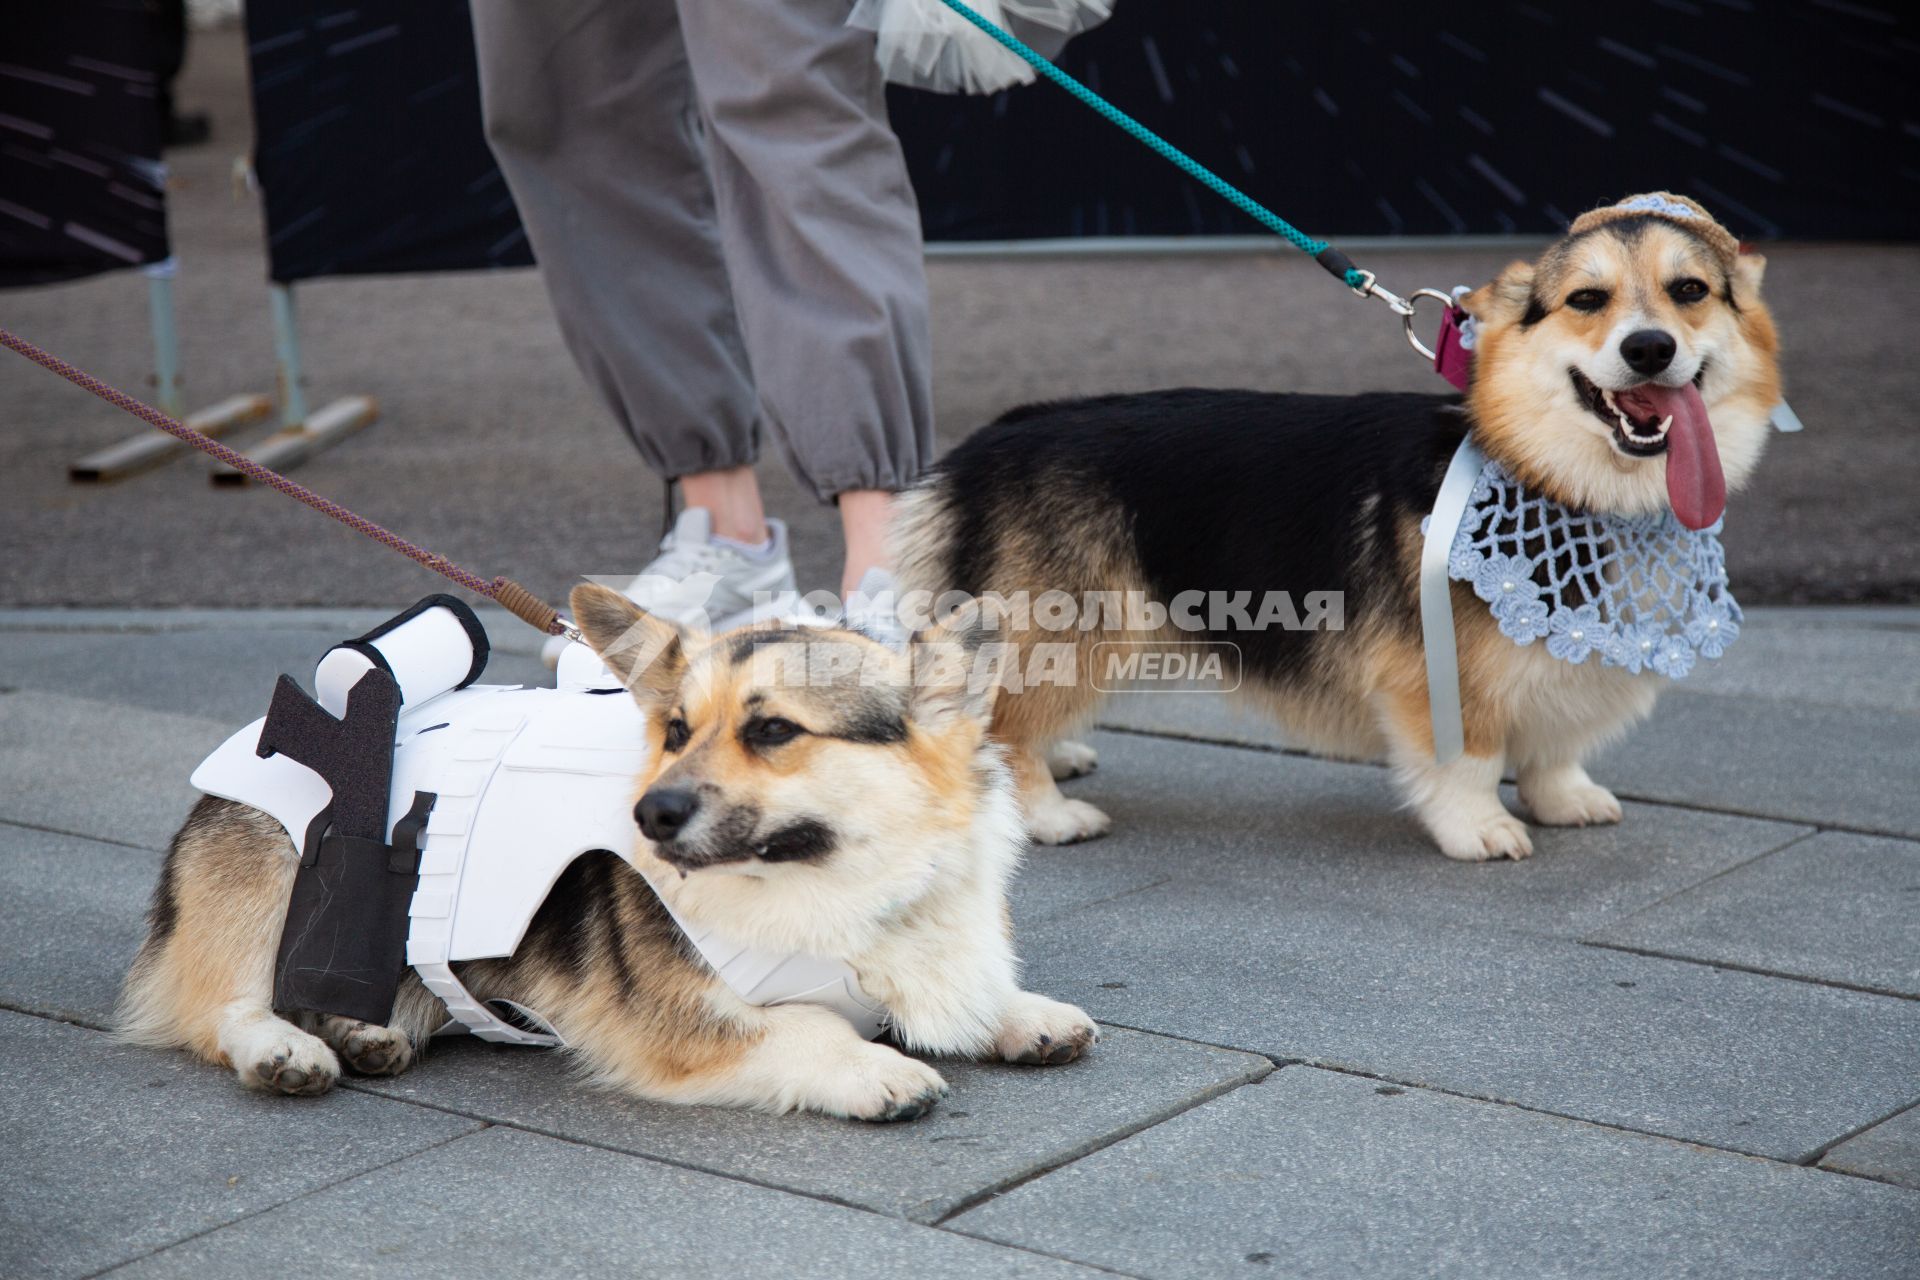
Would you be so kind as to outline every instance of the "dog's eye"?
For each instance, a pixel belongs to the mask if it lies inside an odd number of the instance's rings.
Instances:
[[[1683,304],[1695,303],[1707,297],[1710,291],[1706,282],[1697,278],[1686,278],[1669,285],[1669,293],[1675,300]]]
[[[664,745],[664,750],[669,753],[676,753],[684,749],[690,739],[691,731],[685,720],[679,717],[674,717],[667,723]]]
[[[1609,303],[1610,295],[1606,290],[1588,288],[1578,290],[1569,295],[1566,301],[1567,305],[1578,311],[1590,313],[1602,310]]]
[[[743,730],[743,738],[752,746],[775,746],[789,741],[806,732],[801,726],[787,719],[778,717],[767,717],[750,720]]]

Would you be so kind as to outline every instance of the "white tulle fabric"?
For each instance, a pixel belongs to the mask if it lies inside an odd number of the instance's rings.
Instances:
[[[1033,67],[939,0],[857,0],[848,24],[877,33],[876,57],[886,77],[894,83],[940,92],[986,94],[1036,79]],[[1064,37],[1075,35],[1104,21],[1111,13],[1111,0],[969,0],[969,6],[983,17],[1005,28],[1024,22]]]

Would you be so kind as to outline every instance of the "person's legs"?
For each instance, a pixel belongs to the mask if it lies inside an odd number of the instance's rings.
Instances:
[[[741,473],[719,482],[731,495],[721,529],[752,543],[766,536],[749,468],[757,455],[757,396],[736,319],[685,51],[673,6],[605,0],[472,0],[487,136],[521,213],[569,351],[653,470],[697,488],[703,472]]]
[[[795,588],[783,530],[766,519],[751,466],[758,451],[758,400],[735,315],[687,60],[673,6],[603,0],[472,0],[487,136],[515,197],[569,351],[652,469],[680,483],[687,511],[625,591],[652,611],[688,624],[729,625]],[[543,653],[556,663],[565,642],[555,641]]]
[[[846,0],[679,0],[682,28],[701,107],[708,120],[710,161],[728,270],[767,420],[795,475],[824,501],[838,498],[849,550],[843,588],[853,588],[867,568],[883,563],[888,495],[916,481],[933,455],[927,292],[917,207],[898,140],[887,124],[883,81],[873,56],[873,33],[846,27]]]

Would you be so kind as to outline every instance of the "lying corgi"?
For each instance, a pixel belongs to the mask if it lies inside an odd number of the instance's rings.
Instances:
[[[1516,262],[1462,304],[1478,324],[1471,385],[1464,398],[1410,394],[1326,396],[1186,389],[1034,406],[1012,412],[963,443],[907,498],[896,528],[901,591],[1031,600],[1054,591],[1084,605],[1079,627],[1010,629],[1011,646],[1072,643],[1078,678],[1009,685],[994,708],[993,733],[1009,750],[1033,836],[1052,844],[1103,834],[1109,819],[1091,804],[1062,796],[1055,780],[1091,768],[1091,751],[1066,738],[1098,708],[1096,645],[1169,653],[1171,644],[1229,641],[1240,648],[1244,693],[1277,716],[1294,741],[1334,755],[1390,760],[1405,797],[1446,856],[1469,861],[1530,855],[1528,828],[1504,807],[1496,788],[1509,767],[1533,821],[1556,826],[1618,822],[1619,802],[1586,774],[1581,761],[1651,710],[1662,679],[1641,667],[1557,660],[1543,644],[1515,643],[1465,581],[1452,582],[1466,751],[1448,764],[1436,764],[1423,654],[1418,585],[1424,520],[1465,435],[1526,490],[1573,510],[1653,519],[1669,512],[1688,530],[1708,529],[1757,464],[1780,393],[1775,326],[1758,294],[1764,265],[1692,201],[1658,192],[1587,213],[1533,264]],[[1083,611],[1085,601],[1136,592],[1163,604],[1189,590],[1255,602],[1272,590],[1336,595],[1343,627],[1308,630],[1223,625],[1217,614],[1192,613],[1186,630],[1150,616],[1138,623]],[[1532,595],[1564,568],[1545,558],[1533,583],[1500,584]]]
[[[986,732],[992,691],[968,682],[968,664],[928,659],[971,643],[962,626],[920,637],[904,655],[849,630],[760,627],[701,642],[644,613],[619,593],[588,584],[573,591],[571,608],[585,639],[640,703],[653,749],[635,787],[634,819],[643,834],[632,865],[610,853],[578,859],[560,877],[511,956],[456,966],[471,995],[540,1011],[590,1077],[651,1100],[821,1113],[875,1121],[912,1119],[947,1091],[933,1067],[861,1035],[839,1014],[817,1004],[748,1005],[703,961],[673,917],[769,951],[839,957],[886,1012],[894,1040],[912,1052],[1037,1064],[1066,1063],[1096,1041],[1096,1027],[1080,1009],[1019,989],[1005,894],[1024,840],[1008,770]],[[233,1069],[244,1084],[295,1095],[325,1092],[345,1067],[372,1076],[406,1070],[448,1011],[411,970],[402,981],[388,1025],[273,1009],[275,958],[300,856],[280,822],[258,809],[207,796],[173,840],[155,897],[149,935],[127,978],[119,1024],[131,1040],[182,1047]]]

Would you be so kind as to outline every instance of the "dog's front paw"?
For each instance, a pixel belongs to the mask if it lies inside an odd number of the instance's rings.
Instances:
[[[239,1079],[249,1087],[298,1096],[310,1096],[324,1093],[334,1086],[339,1074],[339,1063],[332,1049],[319,1038],[283,1023],[282,1034],[264,1036],[245,1058],[235,1064]]]
[[[1622,807],[1612,792],[1583,776],[1572,780],[1548,779],[1520,788],[1521,799],[1537,822],[1551,826],[1581,826],[1619,823],[1622,819]]]
[[[1466,820],[1437,825],[1433,833],[1443,853],[1451,859],[1474,862],[1502,859],[1518,860],[1531,856],[1533,849],[1530,837],[1524,823],[1505,811],[1478,821]]]
[[[393,1028],[330,1015],[319,1032],[350,1070],[367,1076],[388,1076],[400,1074],[412,1063],[413,1045],[404,1033]]]
[[[1032,992],[1022,992],[1015,998],[1002,1021],[996,1040],[996,1051],[1004,1061],[1028,1065],[1058,1065],[1073,1061],[1099,1039],[1097,1025],[1082,1009]]]
[[[1098,764],[1098,751],[1085,743],[1071,740],[1062,740],[1053,744],[1047,751],[1047,761],[1050,772],[1055,781],[1063,781],[1084,776],[1094,771]]]
[[[835,1109],[850,1118],[871,1122],[895,1122],[915,1119],[925,1114],[948,1095],[948,1086],[940,1074],[927,1064],[881,1045],[869,1045],[849,1074],[842,1106]]]
[[[1028,818],[1028,831],[1036,842],[1049,845],[1068,844],[1101,836],[1110,830],[1111,820],[1104,812],[1087,802],[1058,797],[1036,807]]]

